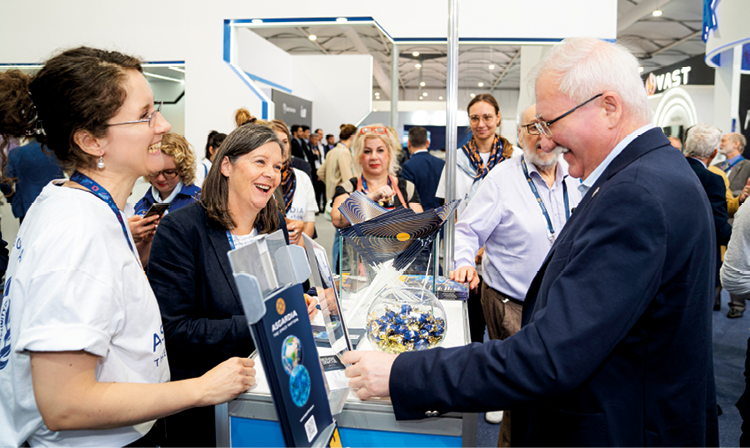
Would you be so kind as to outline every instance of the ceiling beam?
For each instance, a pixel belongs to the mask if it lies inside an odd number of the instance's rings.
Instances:
[[[491,87],[490,90],[494,90],[496,86],[502,79],[509,70],[515,61],[519,56],[521,52],[520,48],[513,57],[508,63],[498,77],[494,82]]]
[[[299,27],[295,28],[304,34],[304,35],[308,37],[308,40],[317,46],[324,54],[329,55],[329,53],[321,44],[316,41],[318,40],[311,40],[309,39],[310,33],[306,32],[308,31]]]
[[[390,79],[380,63],[374,57],[372,58],[373,64],[373,74],[376,82],[381,91],[390,99],[391,93]],[[354,46],[358,53],[370,55],[370,51],[364,43],[359,35],[354,28],[348,27],[344,33]]]
[[[653,11],[657,9],[660,9],[673,0],[644,0],[639,4],[629,10],[629,11],[618,18],[617,33],[621,33],[641,19],[650,16]]]
[[[700,35],[702,31],[698,30],[680,39],[679,39],[668,45],[661,47],[655,51],[648,53],[644,56],[644,59],[649,59],[654,56],[658,54],[671,49],[678,45],[683,43]]]

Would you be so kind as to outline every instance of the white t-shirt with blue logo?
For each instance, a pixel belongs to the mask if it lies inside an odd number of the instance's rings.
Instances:
[[[315,213],[318,212],[318,207],[313,186],[310,177],[303,171],[293,168],[296,176],[296,188],[291,207],[286,211],[286,217],[289,219],[306,222],[315,222]]]
[[[153,422],[115,429],[52,432],[44,425],[34,398],[30,365],[30,351],[84,351],[100,357],[96,370],[96,379],[101,382],[159,383],[169,381],[169,371],[158,304],[138,260],[127,244],[121,225],[108,205],[90,192],[49,184],[42,192],[27,214],[12,248],[6,278],[5,292],[0,311],[0,446],[18,446],[27,440],[31,445],[84,446],[122,446],[133,442],[149,432]],[[133,245],[129,229],[126,224],[128,237]]]

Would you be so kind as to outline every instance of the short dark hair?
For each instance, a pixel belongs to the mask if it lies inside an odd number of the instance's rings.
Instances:
[[[239,158],[270,142],[277,143],[283,157],[283,151],[281,142],[272,128],[262,124],[248,123],[237,128],[229,134],[216,153],[212,166],[208,173],[203,185],[200,202],[206,211],[209,218],[219,224],[225,229],[230,230],[237,227],[229,214],[228,205],[228,180],[221,171],[222,162],[226,156],[231,164],[235,164]],[[259,228],[259,233],[271,233],[277,230],[279,225],[279,211],[275,200],[270,199],[257,216],[254,226]]]
[[[300,126],[303,131],[307,131],[310,130],[310,127],[306,125],[302,124],[304,125],[300,125]]]
[[[314,133],[318,133],[318,131],[321,131],[322,133],[322,129],[319,128],[315,130]]]
[[[416,126],[409,129],[408,136],[408,140],[413,148],[426,148],[428,141],[428,134],[426,129],[420,126]]]
[[[292,135],[295,135],[297,132],[301,127],[301,125],[297,124],[295,124],[291,126],[290,130]]]
[[[325,138],[327,139],[332,138],[335,136],[332,134],[326,134]]]
[[[0,73],[0,134],[6,141],[10,138],[31,135],[41,144],[52,150],[64,169],[69,172],[79,167],[94,169],[96,158],[82,150],[75,141],[75,134],[83,129],[96,137],[103,137],[107,132],[107,123],[120,109],[128,96],[124,86],[129,69],[142,73],[140,62],[137,58],[113,51],[109,51],[82,46],[64,51],[48,60],[37,74],[31,77],[17,70]]]
[[[211,159],[210,148],[212,148],[216,151],[225,139],[227,135],[214,130],[209,133],[205,149],[205,159]]]

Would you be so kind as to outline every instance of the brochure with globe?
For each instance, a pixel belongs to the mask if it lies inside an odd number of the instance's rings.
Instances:
[[[294,274],[279,275],[276,279],[281,287],[267,295],[262,293],[261,282],[245,268],[254,261],[247,257],[256,255],[257,250],[244,246],[228,253],[241,299],[268,383],[286,446],[310,447],[328,443],[335,429],[315,341],[300,280],[309,277],[310,270],[304,258],[304,249],[298,246],[285,246],[273,254],[279,265],[284,265],[284,259],[291,263],[285,266]],[[304,267],[294,265],[301,257]],[[289,283],[290,278],[297,282]]]

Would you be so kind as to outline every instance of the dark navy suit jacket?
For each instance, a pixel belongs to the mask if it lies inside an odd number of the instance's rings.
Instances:
[[[705,237],[715,231],[707,196],[682,155],[673,149],[660,129],[653,129],[636,138],[616,157],[586,194],[563,229],[533,281],[524,303],[522,329],[507,340],[402,354],[395,361],[390,378],[390,390],[396,417],[402,419],[425,417],[425,412],[513,410],[512,446],[692,446],[719,445],[712,357],[712,307],[714,294],[715,240]]]
[[[410,181],[414,184],[419,194],[421,204],[424,210],[436,208],[440,206],[440,202],[435,196],[436,191],[445,162],[445,161],[431,155],[426,151],[413,154],[403,165],[401,171],[400,177]]]
[[[8,163],[6,167],[6,173],[8,177],[16,179],[15,186],[15,192],[11,199],[11,206],[13,215],[18,218],[23,218],[32,204],[44,188],[51,180],[63,178],[63,171],[60,164],[54,155],[43,151],[40,144],[33,139],[30,143],[13,149],[8,154]]]
[[[227,255],[230,247],[226,231],[221,225],[209,219],[200,203],[192,203],[164,216],[153,239],[147,272],[150,283],[160,307],[172,381],[198,377],[230,357],[247,357],[255,350]],[[167,446],[215,446],[213,407],[190,409],[167,418]],[[280,227],[289,241],[284,219],[280,213]]]
[[[723,180],[720,176],[709,171],[701,161],[691,158],[687,158],[688,162],[698,178],[706,193],[711,206],[715,228],[715,235],[717,242],[716,281],[719,282],[719,271],[721,266],[720,249],[720,245],[727,245],[731,236],[732,228],[728,221],[728,217],[726,195],[726,187]]]

